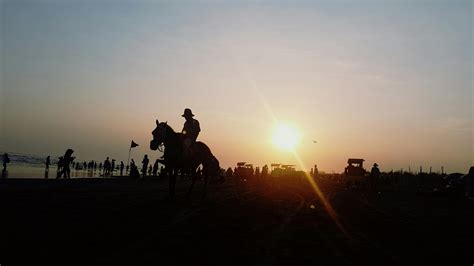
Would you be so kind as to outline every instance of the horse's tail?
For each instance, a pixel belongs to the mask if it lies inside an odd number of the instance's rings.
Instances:
[[[199,141],[194,144],[196,145],[198,150],[199,150],[199,154],[201,162],[203,165],[203,169],[204,173],[210,176],[216,176],[219,174],[220,170],[220,164],[218,160],[212,153],[210,149],[205,143]]]

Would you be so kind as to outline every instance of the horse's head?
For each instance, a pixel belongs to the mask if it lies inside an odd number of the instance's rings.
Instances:
[[[167,122],[162,122],[160,123],[157,118],[156,123],[156,127],[152,132],[153,139],[151,140],[150,145],[150,149],[153,150],[157,150],[160,145],[165,141],[167,133],[168,127]]]

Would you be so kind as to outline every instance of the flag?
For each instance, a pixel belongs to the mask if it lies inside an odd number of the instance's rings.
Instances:
[[[139,145],[132,140],[131,143],[131,148],[133,148],[139,146]]]

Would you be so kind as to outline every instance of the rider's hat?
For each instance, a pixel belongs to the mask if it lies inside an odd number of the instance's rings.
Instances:
[[[182,117],[193,117],[194,115],[191,110],[192,109],[186,108],[184,111],[184,115],[183,113]]]
[[[373,166],[375,167],[378,167],[378,164],[376,163],[375,162]]]

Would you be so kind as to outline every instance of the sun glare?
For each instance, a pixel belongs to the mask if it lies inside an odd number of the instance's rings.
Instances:
[[[290,151],[294,150],[299,141],[300,137],[300,136],[297,129],[293,126],[288,124],[280,123],[275,127],[273,134],[272,141],[275,146],[281,150]]]

